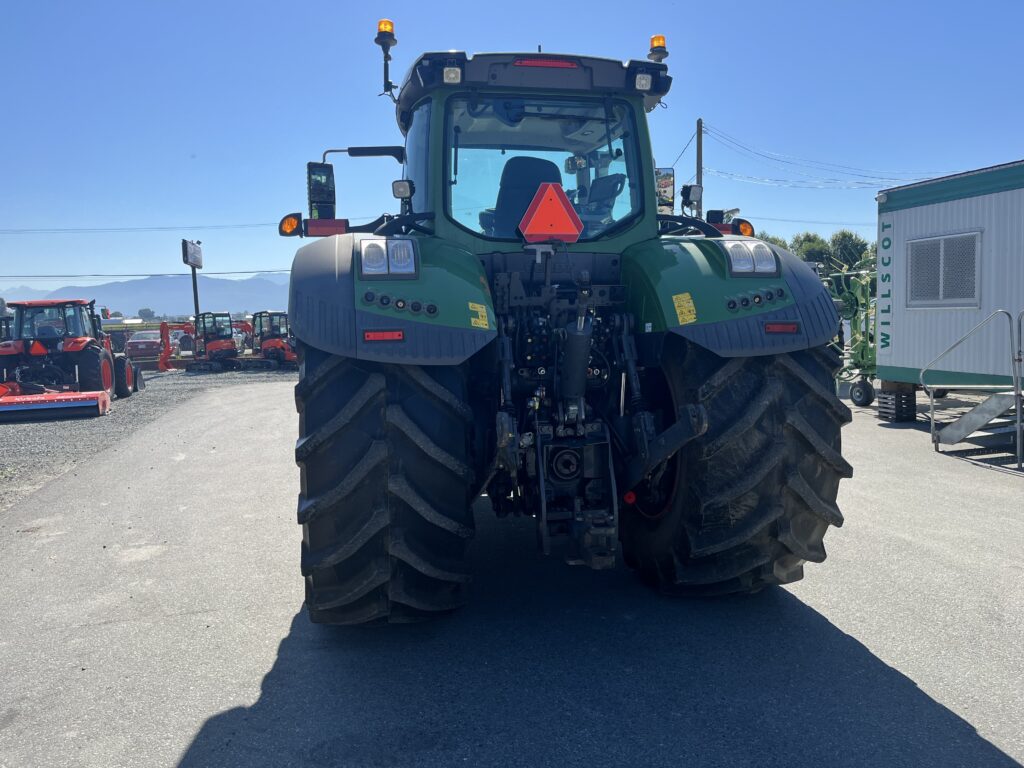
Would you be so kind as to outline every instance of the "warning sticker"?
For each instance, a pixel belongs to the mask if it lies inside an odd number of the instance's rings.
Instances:
[[[472,314],[470,321],[473,327],[485,329],[489,329],[489,323],[486,305],[472,302],[468,302],[468,308]]]
[[[677,294],[672,297],[677,319],[680,325],[684,325],[692,323],[697,320],[697,315],[694,303],[690,292]]]

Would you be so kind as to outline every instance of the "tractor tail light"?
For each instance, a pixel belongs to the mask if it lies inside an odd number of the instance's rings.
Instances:
[[[772,334],[795,334],[799,332],[799,324],[795,322],[769,322],[764,325],[765,333]]]
[[[400,330],[382,330],[378,331],[364,331],[363,336],[364,342],[402,341],[404,341],[404,331]]]

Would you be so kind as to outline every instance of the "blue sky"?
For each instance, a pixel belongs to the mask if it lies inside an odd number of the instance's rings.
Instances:
[[[210,226],[270,223],[305,204],[304,167],[327,146],[398,143],[392,107],[380,92],[380,52],[372,43],[378,17],[393,18],[399,43],[394,52],[397,80],[420,51],[442,49],[475,51],[544,50],[643,59],[651,33],[666,34],[674,83],[665,108],[650,115],[656,159],[669,165],[693,133],[697,116],[750,149],[787,159],[767,159],[705,138],[705,167],[750,177],[785,180],[786,186],[757,184],[705,174],[707,207],[737,207],[761,229],[788,237],[807,228],[829,234],[838,224],[808,224],[780,219],[854,223],[853,229],[873,240],[874,189],[799,188],[792,184],[827,186],[903,170],[927,176],[1024,158],[1024,108],[1017,92],[1024,3],[874,2],[681,3],[627,2],[556,3],[519,0],[500,13],[485,3],[167,2],[97,2],[8,3],[0,27],[0,71],[4,72],[0,132],[0,231],[23,229]],[[208,271],[287,268],[296,244],[266,227],[235,229],[180,229],[139,233],[0,234],[0,275],[181,272],[180,237],[202,239]],[[394,209],[389,183],[400,171],[391,159],[338,159],[339,213],[355,219]],[[806,158],[870,171],[861,176],[812,167],[788,158]],[[22,283],[42,288],[72,283],[0,277],[0,287]],[[680,183],[694,172],[692,145],[676,166]]]

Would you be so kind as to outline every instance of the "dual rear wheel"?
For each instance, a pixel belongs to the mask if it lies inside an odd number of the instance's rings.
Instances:
[[[472,496],[483,474],[465,367],[383,365],[338,357],[300,344],[300,380],[295,393],[301,428],[295,456],[302,472],[297,521],[303,526],[302,569],[310,618],[318,623],[353,624],[417,621],[447,612],[463,604],[470,578],[465,562],[466,546],[474,531]],[[686,404],[703,404],[711,427],[655,472],[657,488],[638,489],[638,504],[622,509],[619,529],[624,559],[648,583],[664,593],[682,595],[748,592],[801,579],[805,562],[825,560],[823,538],[828,528],[844,522],[836,503],[839,481],[853,472],[840,453],[840,427],[851,419],[849,410],[836,398],[833,377],[839,359],[826,349],[754,358],[723,359],[674,337],[669,341],[662,369],[648,376],[652,409],[661,411],[664,429]],[[645,496],[663,500],[655,505],[644,505]]]

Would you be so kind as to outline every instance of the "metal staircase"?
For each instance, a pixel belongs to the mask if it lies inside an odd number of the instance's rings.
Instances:
[[[1024,471],[1024,396],[1022,392],[1022,378],[1024,369],[1024,309],[1018,313],[1015,320],[1010,311],[1000,309],[994,312],[960,338],[922,369],[918,380],[929,398],[929,414],[931,438],[936,451],[941,451],[941,445],[950,446],[962,443],[977,435],[987,436],[1008,434],[1012,436],[1016,457],[1017,471]],[[926,375],[937,363],[995,319],[1004,316],[1008,323],[1010,371],[1012,386],[995,386],[959,385],[943,381],[941,389],[960,392],[989,393],[988,398],[951,422],[937,422],[935,411],[935,390],[941,388],[936,383],[929,387],[925,381]]]

